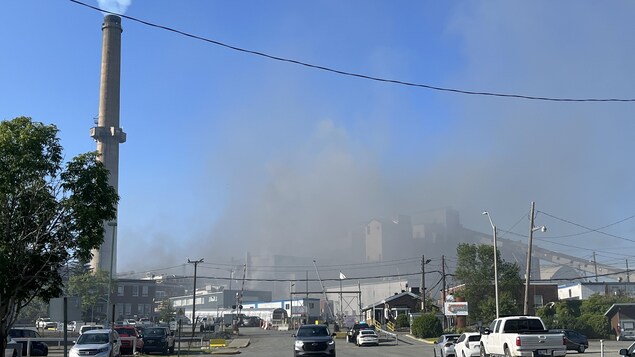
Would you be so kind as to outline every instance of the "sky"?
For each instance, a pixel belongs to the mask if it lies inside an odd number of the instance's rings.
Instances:
[[[527,239],[530,202],[536,202],[536,225],[547,225],[548,232],[534,235],[537,246],[589,259],[595,251],[598,261],[619,267],[635,254],[635,210],[632,155],[635,150],[635,102],[563,102],[462,94],[350,77],[238,51],[125,19],[122,23],[121,124],[128,140],[120,146],[118,271],[143,271],[184,264],[188,258],[221,261],[244,259],[245,254],[304,253],[318,257],[336,249],[355,249],[342,233],[369,220],[450,207],[458,211],[465,228],[491,233],[489,221],[480,214],[486,209],[507,239]],[[633,1],[558,1],[352,1],[133,0],[114,5],[85,0],[91,6],[112,6],[111,11],[245,49],[356,74],[460,90],[558,98],[635,98],[632,65],[635,61]],[[0,25],[0,121],[22,116],[57,126],[67,159],[96,148],[88,133],[98,112],[102,13],[66,0],[11,0],[3,2],[4,17]]]

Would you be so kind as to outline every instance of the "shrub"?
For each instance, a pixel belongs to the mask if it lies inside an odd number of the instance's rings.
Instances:
[[[442,334],[443,330],[440,320],[433,314],[424,314],[414,319],[411,327],[412,333],[415,337],[422,338],[426,338],[437,337]]]
[[[396,324],[397,328],[405,327],[409,327],[409,319],[407,314],[401,314],[397,316],[396,320]]]

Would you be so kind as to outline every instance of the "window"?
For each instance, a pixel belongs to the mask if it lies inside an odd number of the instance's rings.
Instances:
[[[137,297],[139,296],[139,286],[135,285],[133,286],[132,287],[132,296]]]
[[[204,302],[204,297],[198,297],[200,298],[196,298],[196,303],[199,304],[204,304],[205,300]]]
[[[310,303],[308,304],[310,309],[313,309],[314,307],[314,303]]]
[[[152,314],[152,305],[150,304],[145,304],[145,310],[144,314],[149,316],[150,315]]]
[[[117,291],[117,295],[120,296],[124,296],[124,287],[122,286],[118,286]]]
[[[287,303],[285,305],[285,309],[289,309],[290,308],[289,305],[291,304]]]
[[[147,297],[148,295],[148,286],[143,286],[142,289],[142,295],[143,297]]]
[[[543,306],[543,296],[541,295],[534,295],[534,308],[538,308]]]
[[[131,307],[132,309],[132,304],[128,303],[125,303],[124,309],[126,310],[124,312],[126,316],[128,316],[132,314]]]

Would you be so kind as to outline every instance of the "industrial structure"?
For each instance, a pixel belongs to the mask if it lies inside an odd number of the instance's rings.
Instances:
[[[109,183],[118,193],[119,144],[126,142],[126,135],[120,127],[120,79],[121,57],[121,37],[122,29],[120,16],[109,14],[104,17],[102,28],[102,54],[100,92],[99,117],[96,122],[97,126],[90,129],[90,135],[97,143],[97,150],[99,154],[99,159],[109,171]],[[116,233],[117,225],[117,217],[112,221],[104,222],[104,241],[98,250],[93,251],[93,258],[90,265],[93,270],[102,270],[116,273],[117,241]]]

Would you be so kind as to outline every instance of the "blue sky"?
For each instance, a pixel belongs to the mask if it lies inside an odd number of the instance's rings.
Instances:
[[[461,95],[352,78],[241,53],[124,19],[122,41],[121,124],[129,139],[120,148],[119,271],[148,269],[183,263],[187,258],[241,256],[247,251],[270,253],[273,246],[285,253],[307,248],[320,252],[336,247],[351,248],[340,233],[357,222],[449,206],[459,210],[464,226],[489,233],[490,226],[480,212],[488,209],[499,227],[526,235],[530,202],[535,200],[538,209],[590,228],[602,227],[635,214],[632,155],[635,103],[562,103]],[[633,2],[551,1],[195,1],[133,0],[124,14],[239,47],[349,72],[458,89],[569,98],[635,98],[632,70],[635,52],[629,41],[635,31]],[[66,0],[10,0],[4,4],[5,17],[0,25],[0,120],[22,115],[58,126],[67,158],[96,148],[88,133],[98,112],[102,14]],[[537,241],[543,247],[588,258],[596,250],[600,259],[619,267],[635,245],[635,219],[602,230],[625,240],[595,232],[564,238],[585,229],[539,214],[537,224],[549,225],[549,238]]]

